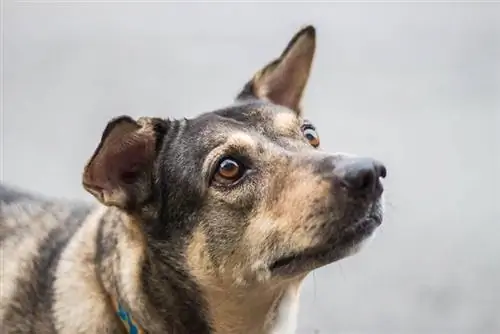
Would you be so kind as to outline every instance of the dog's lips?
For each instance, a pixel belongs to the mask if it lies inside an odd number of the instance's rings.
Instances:
[[[371,235],[382,223],[382,217],[378,215],[371,215],[349,226],[342,231],[337,233],[337,237],[329,242],[325,245],[312,248],[297,254],[292,254],[281,258],[271,264],[270,269],[274,274],[281,275],[291,275],[306,272],[345,258],[351,253],[353,248]]]

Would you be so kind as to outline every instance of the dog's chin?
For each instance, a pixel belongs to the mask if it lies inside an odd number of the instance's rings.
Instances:
[[[374,236],[375,232],[382,222],[382,215],[374,214],[357,221],[340,232],[333,238],[323,245],[314,247],[300,253],[290,255],[279,259],[271,264],[270,269],[273,275],[286,276],[292,276],[306,273],[318,268],[332,263],[352,255],[356,253]]]

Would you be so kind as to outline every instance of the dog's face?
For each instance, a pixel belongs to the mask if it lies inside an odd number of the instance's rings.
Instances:
[[[260,70],[245,87],[234,104],[224,109],[203,114],[193,119],[169,120],[142,118],[136,121],[124,116],[111,121],[104,132],[101,143],[85,168],[84,186],[104,204],[118,207],[143,221],[149,238],[166,241],[161,245],[176,245],[179,261],[202,283],[221,279],[236,284],[287,279],[303,275],[312,270],[352,254],[366,238],[370,236],[382,221],[382,188],[380,180],[386,173],[384,166],[374,160],[327,153],[320,150],[320,138],[315,124],[305,118],[300,109],[300,100],[309,75],[315,48],[315,33],[313,27],[307,27],[296,34],[280,57]]]

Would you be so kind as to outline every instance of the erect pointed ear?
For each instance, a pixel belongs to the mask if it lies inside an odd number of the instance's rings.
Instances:
[[[247,83],[242,92],[238,95],[238,99],[242,99],[252,97],[268,100],[276,104],[287,107],[300,113],[300,102],[309,77],[314,56],[316,43],[316,34],[314,26],[307,26],[296,33],[280,56],[255,74],[251,81]]]
[[[109,206],[115,206],[128,211],[135,209],[151,196],[152,186],[152,174],[153,164],[156,158],[158,144],[164,134],[161,129],[163,121],[158,119],[142,118],[136,121],[127,116],[122,116],[109,121],[102,135],[101,141],[84,169],[82,182],[85,189],[93,195],[102,203]]]

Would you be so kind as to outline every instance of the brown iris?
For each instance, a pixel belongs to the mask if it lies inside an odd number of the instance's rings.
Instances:
[[[320,144],[320,141],[319,136],[316,130],[311,126],[304,126],[302,130],[305,137],[313,147],[317,148]]]
[[[231,183],[237,181],[242,175],[244,170],[240,163],[233,159],[229,158],[224,158],[219,164],[214,177],[217,182],[224,183]]]

